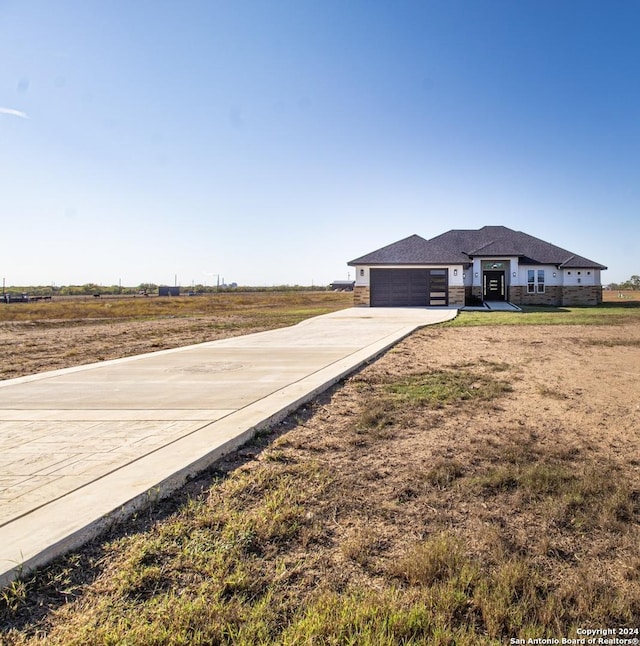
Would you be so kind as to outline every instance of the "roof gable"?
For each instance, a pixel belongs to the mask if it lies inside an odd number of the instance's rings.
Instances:
[[[427,241],[423,238],[415,234],[391,244],[349,262],[349,264],[372,264],[388,262],[395,263],[406,262],[408,258],[414,258],[420,256],[420,252]]]
[[[353,260],[347,264],[352,265],[412,264],[424,264],[469,263],[469,258],[459,251],[455,252],[442,246],[431,240],[427,240],[415,234]]]

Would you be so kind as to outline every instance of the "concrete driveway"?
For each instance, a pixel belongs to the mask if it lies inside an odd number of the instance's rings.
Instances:
[[[457,309],[383,308],[353,308],[306,320],[296,326],[69,369],[58,370],[0,382],[0,585],[91,539],[115,521],[181,486],[186,478],[208,467],[218,458],[249,440],[258,429],[271,425],[419,327],[455,318]]]

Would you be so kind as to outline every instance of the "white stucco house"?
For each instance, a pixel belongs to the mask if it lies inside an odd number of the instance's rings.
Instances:
[[[486,226],[476,230],[451,230],[429,240],[414,235],[350,261],[348,265],[355,267],[354,304],[364,306],[463,306],[484,301],[506,301],[519,305],[594,305],[602,302],[601,272],[608,267],[530,235],[502,226]]]

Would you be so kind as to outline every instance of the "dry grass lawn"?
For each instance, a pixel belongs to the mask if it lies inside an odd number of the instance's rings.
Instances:
[[[416,332],[384,355],[188,485],[179,493],[80,551],[3,592],[1,644],[503,644],[514,638],[577,638],[576,628],[640,628],[640,307],[612,325],[524,325],[436,326]]]

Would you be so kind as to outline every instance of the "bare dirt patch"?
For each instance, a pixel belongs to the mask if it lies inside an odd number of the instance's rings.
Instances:
[[[270,329],[270,325],[239,326],[234,330],[234,320],[227,317],[217,325],[209,317],[158,319],[146,321],[85,321],[63,322],[14,322],[0,324],[0,346],[4,350],[0,378],[7,379],[40,372],[129,356]]]
[[[4,634],[8,644],[28,642],[77,643],[89,638],[95,643],[159,643],[162,634],[194,643],[503,643],[516,636],[575,638],[575,626],[636,626],[640,608],[640,391],[640,326],[431,327],[416,332],[384,355],[194,482],[184,492],[136,520],[25,586],[24,595],[13,594],[13,609],[4,611],[3,623],[18,630]]]
[[[351,306],[352,296],[347,292],[280,292],[226,293],[188,298],[118,298],[94,299],[81,297],[29,304],[1,305],[0,310],[0,379],[9,379],[39,372],[97,362],[257,332],[294,324],[308,317]]]

